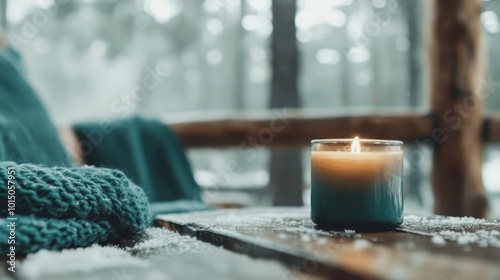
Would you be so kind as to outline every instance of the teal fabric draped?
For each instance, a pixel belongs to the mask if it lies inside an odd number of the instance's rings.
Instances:
[[[136,186],[120,171],[111,169],[71,167],[71,163],[45,108],[25,79],[19,56],[12,49],[0,49],[0,206],[0,236],[5,237],[0,239],[0,254],[4,256],[14,247],[16,255],[35,252],[41,249],[56,250],[67,248],[88,246],[94,243],[105,243],[138,233],[150,224],[150,215],[147,198],[143,190]],[[11,243],[7,238],[10,234],[15,224],[15,243]],[[13,210],[8,209],[9,202],[14,204]]]
[[[0,49],[0,161],[5,161],[9,160],[19,163],[25,163],[42,164],[48,166],[71,166],[70,161],[61,143],[56,130],[47,112],[31,87],[25,79],[19,55],[11,49]]]
[[[155,213],[166,213],[181,212],[206,209],[200,198],[200,189],[195,180],[184,149],[177,137],[166,125],[158,121],[135,117],[116,121],[110,124],[94,123],[77,124],[73,128],[82,145],[82,150],[86,164],[115,168],[121,170],[135,183],[144,189]],[[182,202],[171,202],[182,199]]]
[[[165,125],[157,121],[135,117],[111,122],[103,128],[100,123],[84,123],[75,125],[74,130],[81,141],[86,164],[119,169],[124,172],[135,183],[144,189],[150,202],[157,202],[155,213],[171,213],[207,209],[200,199],[200,189],[194,180],[192,170],[187,160],[184,149],[174,133]],[[0,49],[0,161],[39,164],[46,166],[71,166],[71,162],[43,105],[25,78],[20,56],[13,49]]]
[[[96,123],[78,124],[73,128],[83,144],[86,163],[97,167],[73,167],[47,111],[26,79],[19,55],[11,49],[0,49],[0,204],[5,206],[0,209],[0,236],[9,236],[10,214],[7,207],[10,194],[8,184],[15,184],[17,254],[23,254],[37,251],[41,249],[58,250],[67,248],[88,246],[95,243],[103,244],[138,233],[150,224],[151,210],[155,213],[173,213],[208,209],[200,198],[200,189],[195,181],[183,147],[170,129],[157,121],[135,118],[120,120],[111,123],[112,130],[102,128]],[[6,254],[11,245],[6,238],[0,241],[0,254]],[[11,168],[15,171],[15,178],[9,177]],[[150,209],[148,205],[148,198],[155,205]]]

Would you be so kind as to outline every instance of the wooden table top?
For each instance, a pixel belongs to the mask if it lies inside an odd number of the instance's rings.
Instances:
[[[368,233],[357,233],[352,231],[330,232],[316,230],[309,217],[308,208],[250,208],[234,210],[220,210],[183,214],[158,216],[155,223],[166,228],[150,228],[132,240],[125,240],[118,246],[93,246],[89,248],[70,249],[59,252],[41,251],[18,259],[18,271],[14,274],[7,272],[4,258],[0,265],[0,279],[78,280],[91,279],[110,279],[114,280],[133,279],[299,279],[364,279],[500,279],[500,223],[466,218],[423,217],[408,214],[402,227],[394,232]]]
[[[159,280],[192,279],[243,280],[270,279],[283,280],[291,272],[286,266],[276,261],[271,261],[264,259],[256,259],[211,245],[188,236],[182,236],[177,233],[161,228],[148,228],[145,232],[133,239],[122,241],[119,246],[109,245],[104,246],[94,245],[88,248],[67,249],[62,251],[47,251],[43,250],[33,254],[29,254],[26,258],[17,258],[16,273],[8,272],[5,264],[7,259],[1,259],[0,266],[0,280],[7,280]],[[319,279],[308,275],[302,274],[299,279]]]
[[[193,236],[200,240],[256,258],[264,258],[278,261],[288,266],[290,270],[285,279],[301,279],[306,275],[329,278],[349,279],[500,279],[500,222],[467,218],[424,217],[415,215],[407,215],[402,226],[395,231],[374,233],[359,233],[348,230],[341,232],[330,232],[317,230],[309,217],[308,208],[250,208],[248,209],[208,211],[195,213],[157,216],[156,224],[185,235]]]

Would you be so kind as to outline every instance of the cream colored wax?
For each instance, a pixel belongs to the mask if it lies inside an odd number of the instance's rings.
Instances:
[[[312,173],[324,182],[330,180],[337,182],[342,182],[346,184],[336,184],[336,186],[350,186],[363,185],[363,181],[368,181],[397,172],[397,168],[401,168],[403,159],[403,151],[371,151],[355,153],[346,151],[311,151]]]

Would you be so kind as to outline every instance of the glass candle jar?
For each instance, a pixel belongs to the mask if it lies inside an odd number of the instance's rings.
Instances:
[[[338,230],[349,229],[361,231],[378,231],[389,230],[401,224],[403,219],[403,143],[399,141],[375,140],[361,140],[357,138],[351,139],[335,139],[315,140],[311,142],[311,219],[320,228]]]

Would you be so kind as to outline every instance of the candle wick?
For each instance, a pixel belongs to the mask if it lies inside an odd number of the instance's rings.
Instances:
[[[358,154],[361,152],[360,141],[359,143],[359,138],[356,136],[352,142],[351,147],[351,153]]]

